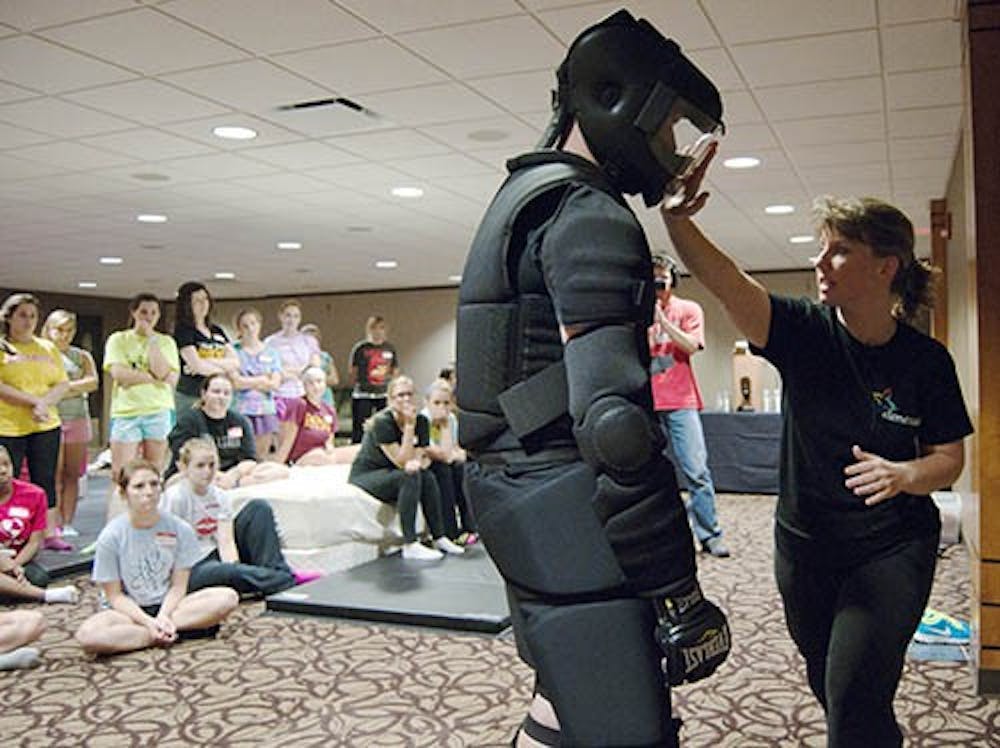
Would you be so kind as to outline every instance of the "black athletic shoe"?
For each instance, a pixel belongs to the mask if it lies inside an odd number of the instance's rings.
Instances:
[[[730,552],[721,536],[714,536],[702,541],[702,551],[715,557],[724,558],[730,557]]]

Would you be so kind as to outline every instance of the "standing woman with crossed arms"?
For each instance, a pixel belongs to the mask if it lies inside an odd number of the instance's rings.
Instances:
[[[179,357],[173,338],[157,332],[156,326],[160,318],[160,302],[154,294],[140,292],[128,304],[133,327],[112,334],[106,341],[103,366],[113,380],[111,399],[111,433],[112,475],[116,477],[124,465],[139,455],[162,469],[167,451],[167,437],[174,423],[174,387],[178,379]]]
[[[51,528],[60,526],[61,522],[56,510],[57,502],[56,477],[61,438],[61,423],[56,406],[69,387],[61,356],[52,342],[35,336],[39,315],[38,298],[26,293],[17,293],[8,297],[0,308],[0,417],[0,442],[9,452],[15,474],[19,473],[22,463],[26,458],[31,481],[45,491],[49,511],[47,536],[42,545],[53,550],[72,550],[71,546],[56,535]]]
[[[76,313],[62,309],[56,309],[49,314],[43,327],[43,337],[53,342],[59,351],[68,377],[68,388],[57,406],[61,421],[62,440],[57,478],[58,507],[55,519],[61,526],[61,534],[66,537],[75,537],[79,534],[72,526],[79,495],[80,478],[84,475],[87,458],[87,449],[92,437],[92,431],[87,393],[95,391],[99,383],[96,365],[90,353],[71,344],[76,334]]]
[[[951,355],[941,344],[906,324],[930,299],[932,267],[915,258],[913,224],[898,209],[874,198],[819,198],[813,207],[821,245],[814,263],[819,303],[773,295],[700,232],[691,219],[706,202],[708,195],[699,191],[708,161],[687,182],[683,201],[675,207],[660,207],[668,232],[687,268],[716,296],[753,347],[780,370],[783,387],[780,489],[775,528],[775,570],[788,628],[806,662],[809,685],[826,712],[830,748],[899,747],[903,739],[892,708],[907,646],[921,619],[933,582],[940,528],[939,513],[929,494],[956,481],[964,465],[963,438],[972,432]]]

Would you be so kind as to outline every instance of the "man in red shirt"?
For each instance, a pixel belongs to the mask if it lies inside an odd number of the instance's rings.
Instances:
[[[718,557],[727,557],[731,554],[723,539],[716,513],[714,487],[707,460],[707,453],[699,412],[704,405],[690,361],[693,355],[704,348],[704,315],[699,303],[675,296],[673,291],[677,284],[677,270],[673,262],[665,255],[654,255],[652,259],[657,300],[654,310],[654,322],[649,331],[651,361],[651,384],[656,412],[663,430],[671,445],[675,464],[683,473],[689,488],[688,515],[696,537],[703,551]]]

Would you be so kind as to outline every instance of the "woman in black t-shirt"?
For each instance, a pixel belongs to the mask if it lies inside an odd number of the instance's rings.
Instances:
[[[275,462],[258,462],[256,453],[253,429],[248,419],[232,408],[233,386],[227,375],[218,373],[203,378],[200,397],[196,405],[180,414],[177,423],[167,437],[171,452],[171,461],[165,476],[172,479],[176,475],[178,455],[183,444],[193,437],[210,438],[216,446],[219,456],[219,467],[215,480],[216,485],[225,489],[283,479],[289,475],[288,467]]]
[[[176,299],[174,337],[181,360],[181,371],[175,394],[175,408],[178,418],[197,404],[205,376],[218,373],[230,375],[237,373],[240,367],[239,358],[222,328],[211,322],[212,299],[206,287],[200,283],[192,281],[182,284],[178,289]]]
[[[431,463],[425,451],[429,443],[429,423],[426,417],[417,412],[414,385],[410,377],[398,376],[388,384],[388,407],[374,415],[366,424],[360,449],[351,466],[349,481],[385,503],[397,504],[404,537],[403,558],[413,560],[438,560],[446,553],[457,555],[465,551],[447,537],[442,519],[440,491],[436,479],[430,469]],[[422,509],[436,548],[428,548],[419,543],[415,523],[418,502]]]
[[[708,194],[699,192],[708,161],[689,178],[681,205],[660,208],[671,239],[686,267],[716,296],[753,347],[778,367],[783,379],[783,435],[774,568],[789,630],[805,660],[810,687],[826,711],[830,748],[900,746],[903,739],[892,708],[908,645],[926,606],[933,579],[940,528],[939,514],[929,494],[956,481],[964,466],[963,439],[972,431],[951,357],[944,346],[905,323],[930,302],[931,266],[915,258],[913,225],[899,210],[874,198],[819,199],[813,207],[820,239],[818,255],[813,258],[820,303],[772,296],[699,231],[690,219],[704,204]]]

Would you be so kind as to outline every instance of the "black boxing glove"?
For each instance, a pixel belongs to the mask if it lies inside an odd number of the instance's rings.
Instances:
[[[681,593],[657,596],[653,601],[658,620],[654,638],[665,653],[664,670],[671,686],[694,682],[710,676],[728,656],[731,646],[731,637],[727,619],[719,607],[704,598],[697,582],[693,578]]]

